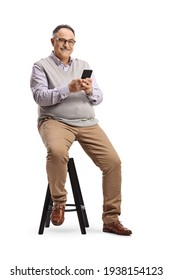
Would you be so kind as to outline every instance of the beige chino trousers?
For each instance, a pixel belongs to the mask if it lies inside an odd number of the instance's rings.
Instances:
[[[52,200],[56,203],[65,205],[67,192],[66,191],[65,186],[67,174],[67,165],[69,157],[69,150],[74,141],[78,141],[83,149],[87,154],[100,169],[102,172],[103,204],[103,213],[102,218],[104,223],[110,223],[118,219],[118,215],[120,215],[121,197],[121,162],[117,153],[106,135],[98,124],[90,127],[76,127],[68,125],[52,119],[46,119],[39,127],[39,132],[47,151],[47,160],[46,167]]]

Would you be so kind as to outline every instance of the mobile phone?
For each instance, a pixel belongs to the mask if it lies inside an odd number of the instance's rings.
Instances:
[[[81,79],[83,79],[90,78],[92,73],[92,70],[90,69],[84,69],[82,74]]]

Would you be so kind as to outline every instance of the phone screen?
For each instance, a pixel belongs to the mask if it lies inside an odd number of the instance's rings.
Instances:
[[[92,73],[92,70],[88,69],[84,69],[82,74],[81,79],[83,79],[90,78]]]

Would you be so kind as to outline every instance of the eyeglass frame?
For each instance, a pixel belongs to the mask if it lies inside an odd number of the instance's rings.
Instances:
[[[67,42],[69,46],[75,46],[73,45],[77,42],[76,41],[72,39],[68,39],[68,40],[64,38],[62,38],[54,37],[55,40],[61,44],[66,44]],[[63,41],[60,41],[61,40]]]

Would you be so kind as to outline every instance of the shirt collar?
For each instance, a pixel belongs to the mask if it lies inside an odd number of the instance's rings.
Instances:
[[[58,66],[63,65],[65,66],[61,61],[60,59],[56,57],[53,51],[52,52],[50,56],[53,58],[54,61]],[[71,66],[73,60],[74,59],[70,57],[69,61],[68,66]]]

